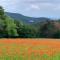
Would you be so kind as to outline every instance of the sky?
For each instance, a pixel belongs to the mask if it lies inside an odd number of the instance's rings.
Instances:
[[[35,17],[42,17],[55,18],[60,18],[60,0],[0,0],[0,5],[3,6],[6,12],[18,13],[22,14],[26,16]]]

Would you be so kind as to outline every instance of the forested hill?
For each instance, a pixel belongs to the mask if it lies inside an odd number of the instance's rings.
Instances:
[[[52,20],[47,18],[32,18],[32,17],[26,17],[27,16],[19,15],[19,18],[17,14],[9,13],[8,14],[6,12],[4,12],[4,9],[0,6],[0,38],[60,38],[60,20]],[[38,19],[37,21],[36,19]],[[34,20],[32,21],[32,20]],[[17,17],[17,18],[16,17]],[[31,20],[30,19],[31,19]],[[43,19],[43,20],[42,20]],[[30,21],[30,22],[29,22]],[[36,22],[36,23],[35,22]],[[30,23],[30,24],[29,24]],[[32,24],[31,24],[32,23]]]
[[[30,24],[39,22],[43,21],[50,20],[49,18],[41,17],[37,18],[35,17],[31,17],[25,16],[21,14],[15,13],[6,12],[6,14],[16,20],[17,20]]]

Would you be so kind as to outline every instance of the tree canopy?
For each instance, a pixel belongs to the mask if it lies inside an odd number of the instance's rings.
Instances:
[[[60,26],[59,28],[60,24],[60,20],[55,21],[57,20],[50,20],[52,21],[47,20],[42,22],[39,22],[35,24],[29,24],[25,23],[20,20],[20,21],[14,19],[9,16],[8,17],[4,11],[3,7],[0,6],[0,38],[18,38],[16,37],[21,38],[60,38]]]

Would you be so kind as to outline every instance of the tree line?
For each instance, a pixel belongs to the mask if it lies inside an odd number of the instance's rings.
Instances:
[[[34,25],[26,24],[21,21],[15,20],[9,16],[6,15],[3,8],[0,6],[0,38],[60,38],[60,26],[59,28],[60,24],[60,20],[54,21],[56,20],[50,20],[52,21],[47,20],[43,22],[39,22]]]

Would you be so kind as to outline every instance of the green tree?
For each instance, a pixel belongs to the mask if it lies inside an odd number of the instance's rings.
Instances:
[[[36,37],[36,31],[35,27],[32,26],[28,24],[24,23],[20,21],[19,23],[19,21],[15,21],[17,27],[17,31],[19,35],[19,37],[24,38],[32,38]]]
[[[43,25],[40,25],[40,28],[38,32],[39,33],[39,37],[46,38],[51,38],[56,31],[56,29],[53,21],[46,21],[41,24]],[[55,30],[54,31],[54,29],[55,29]]]
[[[17,37],[18,35],[16,27],[16,24],[15,24],[13,19],[9,17],[6,18],[4,24],[5,22],[5,30],[8,38],[9,37]]]
[[[4,10],[2,6],[0,6],[0,17],[1,19],[5,19],[5,14]]]
[[[53,38],[60,38],[60,30],[56,31],[53,35]]]
[[[15,22],[13,21],[15,20],[10,17],[6,15],[5,14],[3,7],[0,6],[0,37],[17,37],[18,35]]]

